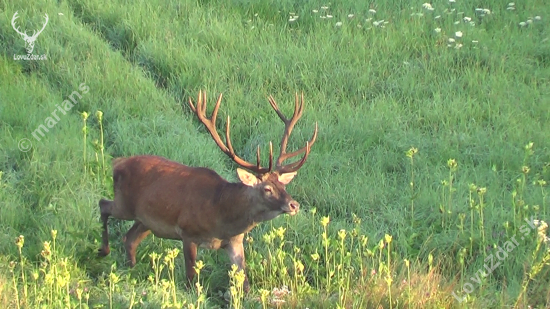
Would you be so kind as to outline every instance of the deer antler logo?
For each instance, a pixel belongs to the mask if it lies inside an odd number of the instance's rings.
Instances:
[[[19,27],[16,27],[15,22],[16,19],[19,18],[17,10],[13,16],[11,23],[13,28],[16,32],[22,36],[25,42],[25,47],[27,51],[28,54],[31,54],[34,48],[34,44],[39,34],[43,31],[46,26],[48,22],[49,18],[47,14],[45,14],[45,22],[41,30],[37,31],[33,29],[33,35],[29,37],[26,33],[19,30]]]

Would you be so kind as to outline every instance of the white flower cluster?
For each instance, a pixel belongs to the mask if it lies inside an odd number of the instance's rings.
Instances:
[[[533,220],[533,224],[538,227],[537,230],[538,237],[540,241],[545,243],[548,246],[550,251],[550,237],[548,237],[546,233],[547,233],[548,225],[545,221],[539,220]]]
[[[314,14],[319,14],[319,19],[331,19],[335,17],[329,13],[329,6],[321,6],[320,9],[313,9],[312,12]],[[383,19],[379,20],[375,20],[371,17],[365,19],[365,23],[371,23],[375,27],[384,28],[389,22]],[[333,25],[338,28],[344,26],[344,21],[338,21]],[[289,19],[289,23],[294,21],[299,17],[294,15],[294,13],[290,13],[291,15]],[[356,14],[350,13],[347,15],[347,19],[350,20],[357,18]],[[372,15],[376,14],[376,9],[368,9],[368,13]],[[357,23],[357,28],[363,28],[363,25],[361,23]],[[369,27],[365,29],[370,29],[373,27]]]
[[[525,22],[521,22],[518,24],[522,27],[525,27],[530,25],[534,23],[534,21],[540,21],[543,19],[539,16],[535,16],[534,18],[528,18]]]

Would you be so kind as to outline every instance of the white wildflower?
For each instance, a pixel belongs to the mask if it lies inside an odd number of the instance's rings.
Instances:
[[[322,6],[321,9],[326,10],[328,9],[328,6]]]
[[[523,27],[527,25],[526,22],[521,22],[518,24],[522,27]]]
[[[384,25],[389,23],[389,22],[384,20],[380,20],[378,21],[374,21],[373,24],[374,26],[384,28]]]
[[[354,17],[354,14],[348,14],[348,18],[351,19]]]
[[[437,33],[440,33],[441,32],[441,28],[436,28],[433,30]]]
[[[471,20],[471,18],[469,17],[465,17],[463,18],[464,22],[470,22]]]
[[[540,21],[541,20],[541,16],[535,16],[534,18],[535,20]]]
[[[532,24],[533,22],[533,20],[529,19],[525,22],[528,24]]]
[[[475,11],[482,16],[491,14],[491,11],[489,9],[483,8],[476,8]]]
[[[472,43],[476,44],[480,41],[477,40],[472,40]]]
[[[369,13],[374,14],[376,13],[376,10],[372,9],[369,9]]]
[[[455,37],[460,38],[464,35],[463,34],[461,31],[457,31],[456,33],[455,31]]]
[[[455,47],[456,49],[460,49],[463,45],[459,43],[460,44],[456,44]]]
[[[293,22],[297,20],[299,17],[300,16],[291,15],[289,19],[289,22]]]
[[[422,7],[428,10],[434,10],[434,9],[430,3],[425,3],[421,6],[424,6]]]
[[[318,13],[318,10],[315,9],[311,11],[314,13]]]
[[[336,22],[335,26],[337,27],[341,27],[342,26],[342,22]]]
[[[326,15],[327,18],[333,18],[333,15]]]
[[[453,38],[449,38],[448,41],[450,43],[454,43],[455,41],[455,39]]]
[[[457,1],[455,0],[449,0],[449,3],[454,3]]]
[[[548,228],[548,224],[544,221],[540,220],[533,220],[534,225],[537,226],[538,226],[537,231],[538,236],[540,241],[545,243],[548,245],[550,245],[550,239],[546,234]]]
[[[438,15],[434,17],[434,19],[438,19],[441,18],[441,15]]]
[[[473,26],[471,27],[475,26],[475,22],[473,21],[472,20],[469,24],[471,25],[469,26]]]

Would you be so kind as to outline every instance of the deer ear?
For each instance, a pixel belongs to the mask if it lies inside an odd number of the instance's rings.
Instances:
[[[291,173],[284,173],[278,176],[278,179],[282,184],[286,185],[294,178],[297,173],[298,172],[293,172]]]
[[[253,186],[259,183],[260,181],[255,175],[243,169],[237,168],[237,172],[238,176],[242,183],[248,186]]]

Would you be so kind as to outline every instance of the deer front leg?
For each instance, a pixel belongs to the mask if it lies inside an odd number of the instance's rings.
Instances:
[[[186,271],[187,283],[188,287],[192,287],[193,280],[196,274],[196,272],[194,268],[196,260],[197,252],[197,247],[196,243],[187,240],[183,240],[183,249],[185,261]]]
[[[243,242],[244,234],[241,234],[233,238],[232,238],[226,248],[225,248],[230,260],[232,264],[236,264],[238,267],[238,271],[243,270],[245,277],[243,287],[244,292],[248,293],[250,289],[247,274],[246,276],[245,263],[244,249]]]

